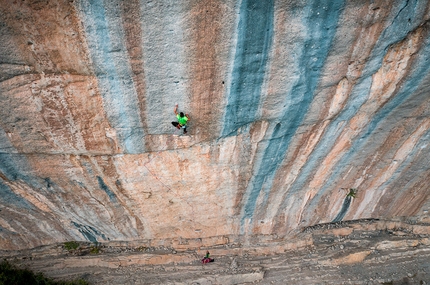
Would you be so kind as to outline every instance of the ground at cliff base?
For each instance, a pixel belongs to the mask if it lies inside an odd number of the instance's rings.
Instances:
[[[294,237],[286,239],[273,236],[253,236],[251,246],[244,240],[240,242],[229,242],[201,248],[174,248],[163,246],[155,247],[137,246],[136,242],[123,242],[119,245],[113,242],[96,245],[89,243],[80,242],[78,248],[67,250],[63,244],[52,245],[18,252],[2,252],[3,256],[17,265],[30,268],[55,278],[82,278],[93,284],[281,284],[390,284],[394,285],[407,284],[430,284],[430,223],[413,221],[385,221],[369,219],[365,220],[315,225],[304,229]],[[206,250],[210,251],[212,257],[216,259],[215,263],[202,264],[201,260]]]

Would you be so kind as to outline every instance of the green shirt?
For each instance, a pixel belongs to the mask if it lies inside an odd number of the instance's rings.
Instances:
[[[179,113],[178,115],[177,113],[177,117],[179,124],[183,126],[187,124],[188,119],[185,115],[184,117],[180,117]]]

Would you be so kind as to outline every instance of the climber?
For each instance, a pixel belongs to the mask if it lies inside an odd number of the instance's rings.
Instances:
[[[209,257],[210,255],[209,251],[207,251],[205,256],[202,260],[202,263],[205,264],[210,262],[214,262],[214,259],[213,259]]]
[[[183,112],[177,113],[178,104],[176,104],[174,110],[174,112],[178,120],[178,122],[172,122],[172,125],[179,129],[183,128],[184,130],[184,134],[186,134],[187,133],[186,126],[187,123],[190,119],[188,114],[185,114],[185,116]]]

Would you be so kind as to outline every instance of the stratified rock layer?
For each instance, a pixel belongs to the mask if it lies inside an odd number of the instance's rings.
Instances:
[[[164,240],[164,244],[160,245],[152,241],[106,242],[97,245],[87,242],[75,243],[75,249],[68,248],[65,243],[6,253],[5,258],[19,266],[29,268],[55,278],[70,279],[82,278],[93,284],[218,284],[226,285],[241,284],[277,284],[281,285],[312,284],[378,285],[385,284],[427,284],[430,280],[430,224],[417,221],[388,221],[369,219],[316,225],[307,228],[296,236],[283,240],[274,235],[246,236],[247,240],[230,237],[187,240],[182,239]],[[201,259],[208,249],[215,263],[202,264]]]
[[[93,241],[186,238],[205,238],[226,235],[276,234],[282,236],[316,223],[364,218],[427,215],[430,208],[430,5],[428,1],[319,1],[241,0],[131,1],[16,1],[0,0],[0,249],[20,249],[69,240]],[[189,135],[184,136],[171,125],[174,104],[190,115]],[[341,188],[357,188],[356,198],[350,197]]]

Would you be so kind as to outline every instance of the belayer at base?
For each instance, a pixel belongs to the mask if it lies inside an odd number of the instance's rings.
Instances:
[[[174,110],[174,112],[178,120],[178,122],[172,122],[172,125],[176,127],[178,129],[184,129],[184,134],[188,133],[187,132],[186,127],[187,123],[190,119],[187,113],[185,116],[183,112],[177,113],[178,104],[176,104]]]
[[[209,251],[207,251],[205,257],[201,260],[203,264],[209,263],[210,262],[214,262],[214,259],[210,258],[209,259],[210,254]]]

